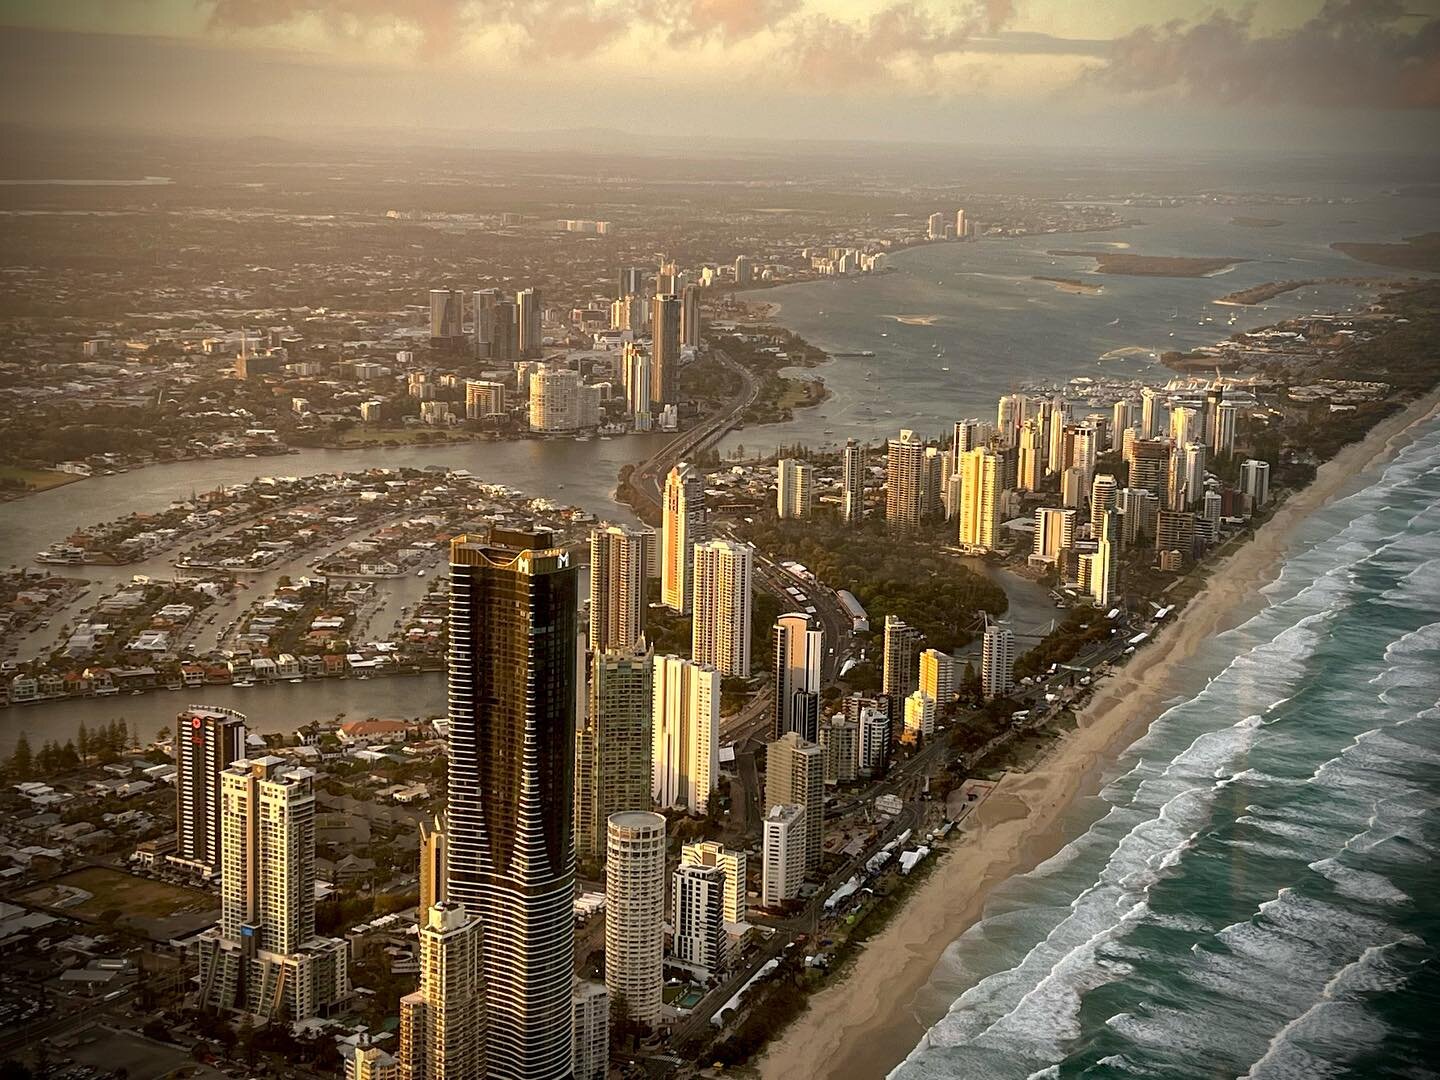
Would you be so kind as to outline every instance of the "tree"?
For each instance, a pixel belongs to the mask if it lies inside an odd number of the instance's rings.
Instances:
[[[23,779],[33,774],[35,762],[27,735],[21,731],[10,759],[9,768],[14,776]]]
[[[90,735],[86,724],[82,721],[79,726],[76,742],[77,750],[79,755],[82,760],[88,760],[90,752]]]

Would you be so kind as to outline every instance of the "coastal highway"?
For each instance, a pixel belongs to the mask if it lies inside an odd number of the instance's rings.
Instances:
[[[703,420],[694,427],[680,433],[649,459],[636,467],[630,478],[630,484],[641,504],[635,508],[643,516],[658,521],[661,511],[661,492],[664,478],[673,467],[687,456],[705,448],[731,430],[756,399],[758,388],[754,377],[748,369],[734,360],[722,350],[714,349],[712,353],[719,363],[737,373],[742,381],[741,390],[729,408]]]

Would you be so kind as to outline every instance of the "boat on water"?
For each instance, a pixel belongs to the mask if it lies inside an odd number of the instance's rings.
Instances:
[[[1120,324],[1120,319],[1118,316],[1110,322],[1105,325],[1109,326],[1116,326]]]
[[[304,682],[304,678],[299,677],[288,679],[288,683],[295,684],[301,684]]]
[[[232,682],[232,687],[237,688],[247,688],[254,685],[252,681],[243,679]]]
[[[950,372],[951,368],[947,366],[943,366],[940,370],[946,373]]]
[[[422,569],[417,571],[416,575],[418,578],[422,578],[426,576],[426,570]]]

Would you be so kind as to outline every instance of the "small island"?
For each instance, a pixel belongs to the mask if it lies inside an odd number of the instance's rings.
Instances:
[[[1231,257],[1191,257],[1151,256],[1117,252],[1082,249],[1057,249],[1046,252],[1052,256],[1094,258],[1099,273],[1133,276],[1194,277],[1208,276],[1229,269],[1238,264],[1249,260]]]
[[[1230,306],[1251,306],[1264,303],[1286,293],[1310,286],[1333,285],[1381,288],[1396,287],[1407,283],[1391,279],[1356,276],[1329,277],[1298,279],[1264,283],[1230,293],[1214,301],[1213,303]]]
[[[1088,282],[1074,278],[1056,277],[1040,275],[1034,275],[1033,280],[1050,283],[1058,290],[1062,292],[1084,295],[1097,295],[1103,291],[1103,286],[1095,283]]]
[[[1285,224],[1282,220],[1264,217],[1236,216],[1231,219],[1231,225],[1250,228],[1274,228]]]
[[[1339,242],[1331,244],[1331,248],[1359,261],[1399,269],[1432,272],[1440,272],[1440,232],[1430,232],[1406,238],[1402,243],[1371,243]]]

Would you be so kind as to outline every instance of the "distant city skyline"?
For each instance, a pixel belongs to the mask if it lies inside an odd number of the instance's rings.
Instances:
[[[691,130],[713,137],[839,139],[1023,145],[1417,148],[1416,117],[1440,107],[1435,71],[1440,22],[1433,4],[1324,4],[1320,0],[1119,2],[1086,7],[1049,0],[940,3],[921,0],[726,0],[656,7],[631,0],[560,0],[524,5],[358,0],[153,0],[147,3],[49,5],[10,0],[2,8],[10,121],[187,131],[298,132],[315,128],[463,133],[604,128],[641,135]],[[116,79],[139,63],[148,68],[147,80]],[[244,71],[247,94],[228,92]]]

